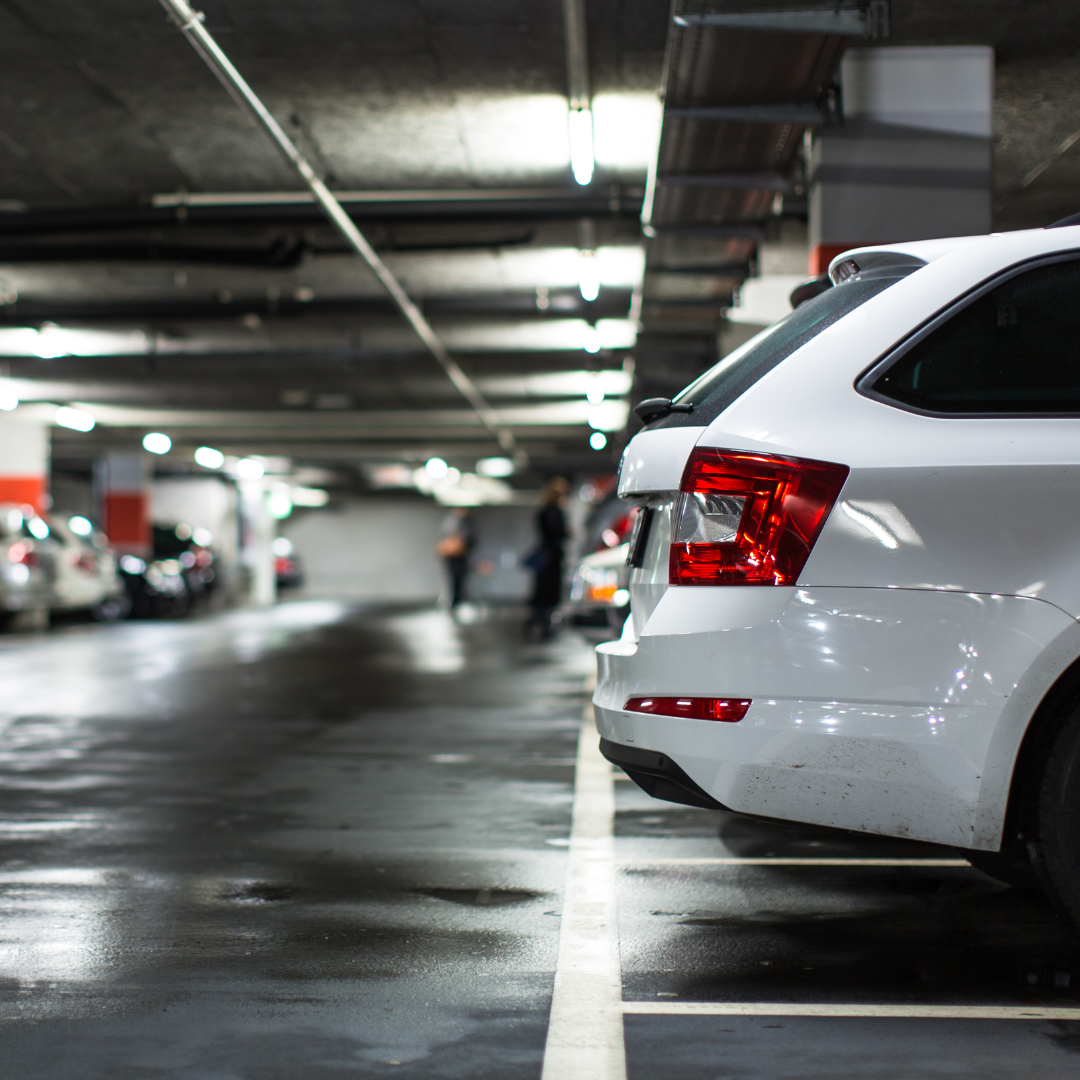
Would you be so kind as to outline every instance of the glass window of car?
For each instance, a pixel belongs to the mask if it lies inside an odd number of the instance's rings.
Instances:
[[[707,425],[768,372],[823,331],[890,286],[924,264],[921,260],[899,256],[895,261],[870,271],[858,273],[802,304],[788,315],[749,340],[688,386],[673,399],[677,403],[692,403],[693,409],[691,413],[675,412],[651,424],[650,428]]]
[[[871,372],[860,388],[874,396],[921,412],[950,415],[1080,414],[1080,261],[1074,256],[1014,274],[1003,282],[981,289],[943,322],[914,340],[882,373]]]

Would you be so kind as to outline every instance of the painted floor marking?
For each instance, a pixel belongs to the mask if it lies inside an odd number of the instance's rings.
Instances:
[[[611,766],[599,752],[598,737],[589,708],[579,738],[566,883],[551,1011],[541,1080],[627,1080],[623,1030],[621,964],[619,955],[614,854],[614,788]]]
[[[849,1017],[893,1018],[1027,1020],[1065,1020],[1080,1021],[1080,1008],[976,1005],[972,1006],[938,1005],[833,1004],[777,1003],[709,1003],[665,1001],[661,1002],[632,1001],[623,1003],[623,1013],[629,1015],[732,1016]]]
[[[704,857],[700,858],[665,858],[620,860],[620,867],[703,866],[797,866],[888,867],[970,867],[970,863],[964,858],[881,858],[809,857]]]

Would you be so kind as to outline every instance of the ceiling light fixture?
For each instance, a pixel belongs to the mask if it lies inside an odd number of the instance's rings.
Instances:
[[[88,432],[95,427],[95,418],[89,413],[83,410],[66,406],[61,406],[56,409],[55,421],[58,425],[81,432]]]
[[[568,119],[571,165],[575,181],[581,186],[588,186],[592,180],[595,166],[593,136],[592,115],[591,108],[569,109]]]
[[[224,455],[219,451],[211,447],[203,446],[195,450],[194,457],[195,462],[204,468],[213,469],[219,469],[224,465],[225,459]]]
[[[17,392],[10,383],[0,382],[0,410],[5,411],[11,411],[18,407],[20,400]]]
[[[261,478],[265,472],[265,468],[262,462],[254,458],[245,458],[237,461],[235,469],[237,475],[240,479],[249,480],[256,480]]]
[[[600,282],[599,271],[595,251],[590,249],[584,249],[579,252],[578,262],[579,278],[579,287],[582,298],[588,302],[595,301],[598,297],[600,289]]]
[[[475,472],[481,476],[493,478],[502,478],[512,475],[515,471],[515,465],[512,459],[504,457],[491,457],[477,460]]]
[[[595,451],[603,450],[607,445],[607,438],[601,431],[594,431],[591,435],[589,441],[590,447]]]
[[[428,475],[434,479],[441,479],[446,476],[449,470],[447,463],[442,459],[438,457],[433,457],[426,462],[425,469]]]
[[[591,354],[598,353],[602,346],[602,339],[600,334],[596,327],[590,326],[586,326],[583,336],[582,346],[585,351]]]
[[[157,432],[153,432],[147,434],[142,441],[143,448],[149,452],[159,455],[168,453],[172,445],[171,439],[167,435]]]
[[[46,321],[38,328],[34,351],[40,359],[52,359],[64,356],[67,352],[62,343],[63,333],[57,325]]]

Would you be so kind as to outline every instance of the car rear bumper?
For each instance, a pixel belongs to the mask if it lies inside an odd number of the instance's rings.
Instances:
[[[711,801],[744,813],[969,847],[998,847],[1014,757],[1029,715],[1056,674],[1054,656],[1076,651],[1080,628],[1065,612],[1037,599],[925,590],[727,587],[667,589],[636,642],[627,637],[597,647],[599,674],[594,700],[600,736],[618,746],[659,753],[670,759]],[[750,698],[753,702],[744,720],[733,724],[626,712],[627,697],[643,694]]]

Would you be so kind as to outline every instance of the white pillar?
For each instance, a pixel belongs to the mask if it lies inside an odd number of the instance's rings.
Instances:
[[[846,51],[841,66],[844,123],[839,128],[823,130],[814,140],[809,162],[809,223],[810,273],[823,273],[834,256],[849,247],[942,237],[988,233],[991,228],[991,150],[994,58],[993,49],[983,46],[854,48]]]
[[[16,415],[4,414],[0,416],[0,502],[21,505],[29,504],[39,513],[47,508],[47,484],[49,456],[49,426],[43,422],[27,420]]]
[[[99,463],[96,471],[101,495],[100,518],[102,527],[114,549],[121,553],[145,558],[151,554],[152,546],[150,511],[150,470],[147,454],[140,450],[110,451]]]
[[[239,484],[244,523],[242,560],[250,575],[249,601],[256,606],[269,606],[275,604],[277,598],[275,564],[275,557],[271,546],[277,534],[277,523],[269,508],[269,493],[263,480],[241,480]]]

